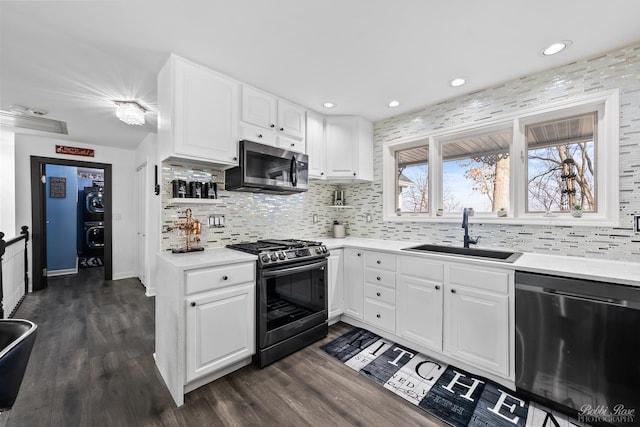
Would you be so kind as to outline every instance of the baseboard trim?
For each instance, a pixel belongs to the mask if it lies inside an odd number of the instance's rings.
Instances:
[[[64,276],[62,275],[76,274],[78,273],[78,269],[77,267],[75,268],[56,270],[51,270],[47,271],[47,277]]]

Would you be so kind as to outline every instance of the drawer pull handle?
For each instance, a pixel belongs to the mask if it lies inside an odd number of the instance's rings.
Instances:
[[[222,279],[226,281],[227,279],[228,281],[228,276],[224,275],[226,276],[223,276]]]
[[[361,255],[361,253],[357,253],[357,256],[360,257]]]
[[[435,285],[435,289],[438,290],[440,290],[440,286],[439,285]]]
[[[378,275],[377,280],[380,281],[381,279],[380,275],[379,277]]]
[[[451,293],[456,293],[456,290],[455,289],[451,289]]]
[[[379,297],[382,295],[380,294],[382,293],[378,292],[375,294]]]
[[[376,315],[377,318],[381,318],[381,315],[379,314]]]
[[[193,308],[194,306],[195,308],[196,304],[195,302],[191,302],[190,304]]]
[[[377,260],[377,264],[381,264],[381,260]]]

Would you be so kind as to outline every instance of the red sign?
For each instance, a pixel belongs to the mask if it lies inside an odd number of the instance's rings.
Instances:
[[[73,147],[66,146],[56,145],[56,153],[61,154],[74,155],[79,156],[94,157],[94,150],[92,149]]]

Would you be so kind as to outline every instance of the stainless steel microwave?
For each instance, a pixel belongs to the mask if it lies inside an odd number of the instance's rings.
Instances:
[[[239,145],[239,166],[225,171],[225,190],[269,193],[290,194],[308,191],[308,155],[246,140],[240,140]]]

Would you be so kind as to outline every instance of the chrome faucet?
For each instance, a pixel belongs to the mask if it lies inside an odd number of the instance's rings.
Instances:
[[[469,214],[468,213],[468,208],[464,208],[463,210],[463,214],[462,229],[463,227],[465,231],[464,238],[464,248],[469,248],[470,243],[471,244],[477,244],[478,241],[480,237],[473,239],[469,236],[469,232],[468,227],[469,226],[468,219]]]

